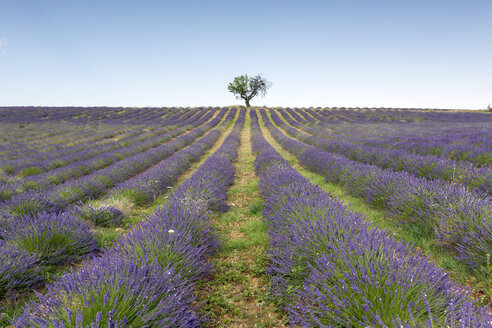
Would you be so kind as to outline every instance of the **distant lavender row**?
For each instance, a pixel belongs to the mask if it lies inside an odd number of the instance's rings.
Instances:
[[[400,149],[390,149],[373,146],[366,146],[341,140],[334,140],[326,139],[330,136],[324,131],[301,124],[288,116],[283,110],[279,110],[284,119],[292,126],[310,134],[305,134],[291,127],[283,122],[274,111],[271,111],[272,120],[278,125],[282,127],[289,135],[314,146],[330,152],[335,152],[354,160],[376,165],[385,168],[389,168],[406,171],[421,177],[461,183],[471,188],[472,190],[477,189],[479,193],[492,194],[492,168],[479,168],[468,162],[454,160],[438,156],[414,154]]]
[[[305,124],[325,125],[329,127],[339,126],[343,129],[349,128],[353,124],[362,129],[366,126],[371,127],[377,126],[381,128],[383,133],[386,131],[395,132],[399,134],[415,133],[425,127],[436,126],[438,130],[429,129],[426,134],[431,135],[438,136],[444,131],[453,129],[460,126],[479,125],[486,126],[492,122],[492,117],[487,113],[478,113],[473,111],[467,112],[468,111],[455,112],[443,110],[437,111],[409,110],[387,110],[381,109],[369,110],[359,110],[357,109],[345,110],[301,108],[288,108],[280,108],[290,113],[297,121],[300,115],[304,119],[298,120]],[[458,128],[459,136],[476,136],[475,131]],[[383,120],[373,120],[372,117],[381,117]],[[393,125],[397,126],[401,131],[394,130]],[[485,141],[480,136],[478,140]],[[488,144],[492,144],[489,140]]]
[[[87,142],[83,145],[79,145],[70,147],[62,147],[61,144],[57,150],[46,152],[39,152],[22,158],[3,160],[0,165],[0,169],[9,174],[17,174],[21,176],[30,176],[35,175],[78,161],[84,160],[103,152],[121,148],[125,143],[142,138],[153,136],[167,132],[168,128],[163,128],[150,132],[142,133],[142,131],[136,130],[129,134],[123,136],[117,141],[111,141],[102,143],[94,142]]]
[[[88,107],[15,107],[5,108],[5,107],[0,110],[0,121],[15,123],[27,123],[53,121],[59,121],[63,120],[81,123],[90,122],[113,123],[125,123],[129,122],[138,123],[144,123],[163,117],[170,108],[132,108]]]
[[[252,111],[252,147],[256,154],[255,169],[260,178],[259,188],[265,201],[264,212],[270,240],[268,273],[271,277],[272,293],[279,299],[279,303],[287,311],[291,325],[306,327],[434,327],[490,327],[492,319],[486,308],[476,309],[463,287],[448,279],[445,272],[434,266],[429,258],[423,256],[413,248],[395,240],[387,232],[370,229],[364,218],[349,211],[339,202],[308,181],[292,168],[272,147],[263,137],[259,127],[256,112]]]
[[[326,124],[326,121],[319,121],[320,115],[312,111],[297,110],[298,114],[309,113],[311,118],[307,124],[320,128],[329,128],[336,133],[330,136],[341,139],[368,145],[405,149],[416,153],[442,156],[457,160],[465,160],[481,166],[492,166],[492,116],[485,113],[460,113],[464,119],[450,122],[449,117],[456,115],[445,112],[435,116],[433,121],[425,121],[421,123],[410,124],[406,121],[402,123],[394,116],[396,112],[388,112],[391,124],[375,124],[370,120],[364,120],[358,119],[347,124]]]
[[[73,139],[73,145],[82,144],[88,141],[100,141],[132,130],[134,127],[125,125],[113,126],[102,126],[86,124],[71,124],[65,123],[61,124],[47,123],[20,125],[2,122],[1,126],[2,140],[7,143],[2,145],[2,157],[8,148],[9,149],[8,156],[13,157],[29,156],[29,152],[35,151],[40,153],[48,151],[55,147],[60,145],[61,140]],[[22,153],[19,147],[23,148],[27,154]],[[12,146],[10,149],[7,147]]]
[[[226,201],[227,196],[226,191],[227,187],[232,184],[234,179],[235,169],[233,162],[237,157],[237,152],[240,142],[240,132],[244,126],[246,110],[242,107],[232,130],[215,153],[209,157],[199,168],[190,179],[187,180],[174,191],[173,198],[185,203],[190,200],[199,200],[204,201],[209,209],[220,212],[227,211],[228,207]],[[218,180],[221,184],[216,184]]]
[[[433,234],[438,242],[455,251],[455,256],[462,261],[473,271],[479,272],[487,262],[487,254],[492,254],[492,200],[479,197],[462,186],[449,184],[438,180],[432,181],[414,176],[406,172],[395,171],[388,169],[382,169],[376,166],[353,161],[342,156],[325,151],[288,137],[278,130],[269,120],[266,113],[262,110],[262,117],[267,127],[276,141],[280,143],[284,149],[297,156],[301,164],[309,169],[326,177],[327,181],[343,185],[351,194],[363,198],[371,205],[388,210],[389,214],[402,223],[416,226],[427,233]]]
[[[61,129],[58,124],[53,123],[49,124],[30,124],[29,126],[35,135],[30,135],[27,127],[18,130],[17,133],[9,133],[9,129],[13,126],[8,123],[1,124],[0,130],[3,138],[0,150],[2,163],[11,160],[17,160],[23,158],[37,155],[59,149],[67,140],[73,144],[69,147],[67,151],[80,148],[83,149],[86,143],[97,143],[104,144],[111,138],[127,134],[139,126],[108,126],[102,127],[95,125],[78,125],[63,123]]]
[[[123,121],[105,121],[100,118],[105,115],[93,115],[82,121],[69,117],[64,117],[60,120],[49,118],[38,121],[28,118],[33,114],[31,110],[27,109],[25,111],[13,109],[7,117],[0,117],[0,129],[5,132],[3,140],[8,143],[0,146],[0,153],[8,154],[11,158],[22,157],[28,154],[32,155],[41,152],[55,150],[60,148],[64,133],[70,142],[81,147],[88,143],[101,139],[96,136],[84,136],[91,132],[97,134],[105,131],[114,134],[114,131],[122,131],[134,129],[153,129],[157,127],[168,125],[179,117],[183,120],[201,110],[211,110],[201,108],[194,110],[186,110],[173,108],[163,109],[145,109],[139,110],[131,109],[133,117]],[[47,117],[54,113],[59,112],[64,115],[66,114],[62,108],[45,108]],[[72,114],[83,117],[87,108],[76,108]],[[153,112],[159,116],[150,121],[143,119]],[[115,115],[126,114],[130,109],[121,109]],[[62,153],[71,151],[71,147],[60,150]],[[42,135],[53,136],[43,141]],[[72,138],[81,135],[81,142]],[[16,133],[12,137],[8,131]],[[100,108],[101,112],[106,109]],[[19,124],[15,124],[16,119]]]
[[[0,122],[24,124],[51,122],[66,122],[80,124],[93,124],[93,123],[117,125],[119,124],[126,125],[130,124],[137,125],[141,124],[146,125],[160,125],[166,122],[167,118],[172,118],[177,109],[178,115],[182,115],[182,111],[189,109],[172,107],[170,108],[147,108],[113,107],[6,107],[0,108]],[[220,110],[220,107],[200,107],[197,109],[209,109]]]
[[[414,108],[408,109],[384,108],[334,108],[329,109],[323,108],[317,108],[316,112],[329,120],[343,120],[347,122],[409,122],[434,122],[453,123],[460,122],[464,123],[483,120],[492,121],[492,117],[486,113],[482,113],[474,111],[457,111],[443,110],[421,109]]]
[[[430,136],[426,135],[428,130],[440,130],[436,125],[427,127],[423,127],[416,135],[409,135],[401,136],[397,134],[381,137],[375,136],[357,137],[352,135],[350,138],[353,142],[357,142],[362,144],[389,148],[404,149],[419,154],[428,154],[446,157],[452,159],[471,162],[479,166],[492,167],[492,145],[485,142],[492,138],[492,129],[487,127],[454,125],[454,128],[449,131],[443,131],[442,136]],[[459,129],[463,129],[474,132],[473,136],[461,134]],[[346,139],[347,135],[338,137]],[[396,125],[392,128],[397,129]]]
[[[340,132],[344,131],[346,135],[351,135],[356,128],[362,132],[368,128],[376,128],[374,133],[382,137],[388,135],[391,139],[393,135],[401,138],[414,136],[426,138],[444,138],[444,143],[458,143],[462,140],[466,140],[472,144],[482,144],[492,148],[490,125],[492,121],[492,116],[486,113],[437,111],[410,111],[378,110],[372,111],[348,110],[340,111],[343,115],[337,114],[339,111],[303,109],[296,108],[295,112],[301,115],[305,119],[316,126],[337,127]],[[291,115],[295,116],[292,109],[285,108]],[[374,115],[383,118],[373,120]],[[344,121],[332,118],[343,117]]]
[[[460,136],[459,131],[455,131],[443,137],[428,137],[421,135],[408,136],[404,137],[398,136],[382,139],[371,139],[363,141],[369,145],[397,148],[409,150],[421,154],[429,154],[443,156],[458,160],[466,160],[481,165],[488,166],[492,166],[492,145],[486,142],[492,140],[492,127],[485,131],[472,127],[465,127],[468,131],[466,136]]]
[[[189,129],[195,128],[213,115],[211,111],[207,116],[198,116],[193,120],[188,120],[183,122],[181,127],[168,131],[168,128],[161,129],[157,129],[150,133],[141,134],[137,137],[121,140],[113,145],[105,147],[95,147],[84,154],[77,154],[76,159],[88,157],[88,159],[79,161],[66,161],[68,165],[62,166],[50,171],[30,177],[15,181],[10,190],[20,191],[19,192],[31,189],[43,189],[50,186],[60,184],[69,179],[81,176],[103,168],[125,158],[131,156],[160,145],[185,132]],[[56,163],[57,161],[49,161],[47,163]]]
[[[206,319],[198,314],[194,283],[211,271],[212,267],[208,259],[215,252],[219,245],[211,226],[211,210],[224,208],[223,204],[226,190],[233,181],[235,169],[232,161],[236,158],[239,132],[244,122],[244,111],[242,110],[231,133],[225,140],[223,145],[186,181],[169,197],[169,201],[152,216],[117,241],[114,247],[90,262],[77,272],[73,270],[47,287],[47,293],[38,296],[39,300],[24,306],[23,313],[13,320],[12,324],[17,327],[73,326],[97,327],[199,327]]]
[[[38,153],[27,157],[9,161],[5,160],[0,164],[0,168],[9,173],[15,173],[25,168],[35,167],[39,173],[44,172],[66,163],[66,165],[75,161],[87,159],[101,152],[117,149],[117,148],[122,146],[126,141],[133,142],[130,138],[135,137],[135,134],[131,134],[128,139],[121,139],[115,142],[94,149],[95,144],[92,141],[82,145],[61,148],[48,152]],[[177,121],[172,121],[167,125],[153,129],[152,133],[156,135],[166,132],[169,128],[179,124],[187,125],[190,121],[175,120]],[[116,135],[105,133],[110,137],[114,137]],[[205,110],[201,112],[202,116],[208,110]],[[141,133],[143,131],[136,131]]]
[[[220,122],[228,109],[224,108],[219,114],[208,123],[197,128],[188,133],[162,145],[126,158],[111,165],[101,170],[96,171],[84,177],[69,180],[53,189],[46,191],[34,191],[12,196],[12,198],[5,201],[0,205],[0,209],[5,208],[16,214],[22,214],[27,211],[31,213],[63,208],[70,204],[87,199],[93,198],[97,198],[110,188],[125,181],[170,156],[177,151],[188,145],[192,144],[196,139],[204,134]],[[211,118],[207,115],[202,118],[202,122],[197,121],[198,124],[202,124]]]
[[[31,152],[31,146],[41,151],[45,151],[57,146],[56,144],[46,145],[41,144],[41,148],[36,144],[57,140],[65,135],[69,137],[74,135],[80,135],[83,141],[91,130],[97,133],[131,129],[135,126],[139,127],[165,125],[171,120],[175,119],[184,113],[193,111],[185,111],[174,108],[166,109],[145,109],[141,110],[129,109],[115,109],[113,114],[109,108],[96,108],[100,113],[95,112],[82,121],[74,118],[86,116],[88,108],[74,108],[73,111],[62,108],[42,108],[43,114],[40,120],[36,120],[36,109],[28,108],[14,108],[10,110],[0,109],[0,118],[1,128],[4,132],[3,136],[13,147],[8,150],[2,146],[2,152],[8,152],[11,156],[16,156],[15,152],[16,148],[27,153]],[[133,117],[120,122],[112,120],[104,121],[105,116],[114,116],[119,118],[129,112],[133,112]],[[88,136],[86,142],[100,139],[96,136]],[[149,118],[149,113],[154,120],[150,122],[144,118]],[[57,113],[63,116],[56,118]],[[29,143],[23,144],[22,139]]]
[[[423,140],[427,142],[440,142],[444,145],[452,145],[466,142],[472,147],[485,147],[490,149],[492,145],[490,138],[490,125],[492,121],[485,119],[467,122],[444,122],[440,121],[426,122],[418,122],[410,124],[406,122],[394,122],[390,124],[371,124],[356,122],[351,122],[351,124],[331,124],[326,126],[334,128],[334,132],[345,137],[351,137],[353,134],[361,142],[373,139],[389,140],[393,139],[402,141],[411,140],[415,138]]]
[[[50,198],[57,203],[73,203],[77,201],[89,198],[97,198],[105,191],[123,182],[162,161],[183,148],[194,143],[196,139],[200,137],[215,126],[222,120],[228,109],[224,107],[217,116],[207,123],[202,125],[210,119],[213,113],[204,116],[196,122],[199,127],[185,134],[178,137],[167,143],[144,152],[124,159],[114,164],[80,179],[70,180],[59,186],[50,192]]]
[[[183,127],[170,131],[162,136],[157,136],[141,142],[132,144],[128,147],[121,149],[117,149],[111,152],[100,154],[94,158],[79,162],[74,163],[33,177],[15,181],[11,184],[5,183],[0,185],[0,200],[7,200],[17,193],[24,192],[31,189],[40,190],[46,192],[54,187],[54,185],[58,185],[68,180],[73,181],[77,178],[108,166],[109,164],[118,165],[118,162],[126,158],[132,158],[140,154],[144,154],[144,151],[150,151],[157,149],[156,147],[184,132],[189,128],[194,128],[204,123],[213,116],[213,111],[206,115]]]

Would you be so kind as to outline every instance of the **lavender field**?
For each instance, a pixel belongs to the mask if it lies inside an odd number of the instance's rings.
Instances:
[[[0,327],[438,327],[492,327],[492,113],[476,111],[373,108],[277,108],[201,107],[197,108],[25,107],[0,107]]]

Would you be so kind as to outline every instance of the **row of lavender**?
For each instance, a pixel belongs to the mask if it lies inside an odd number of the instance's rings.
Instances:
[[[165,127],[172,128],[194,115],[198,112],[203,113],[218,110],[210,108],[201,108],[192,110],[160,110],[161,119],[149,122],[141,121],[148,111],[140,110],[140,115],[130,120],[122,125],[109,123],[95,119],[80,123],[72,120],[53,120],[46,123],[32,122],[18,125],[0,120],[4,144],[1,145],[0,154],[3,154],[0,167],[9,174],[14,173],[10,171],[22,169],[20,165],[24,165],[48,158],[55,158],[63,162],[60,156],[73,154],[89,149],[91,145],[103,145],[109,142],[113,144],[123,137],[122,134],[127,132],[135,134],[158,129]],[[9,133],[13,128],[15,133]],[[24,115],[29,116],[29,111]],[[51,137],[44,138],[47,134]],[[66,147],[67,142],[71,145]]]
[[[296,109],[296,112],[288,108],[286,110],[297,121],[331,133],[323,135],[331,139],[346,141],[363,145],[376,146],[395,149],[403,149],[417,154],[441,156],[460,161],[467,161],[479,166],[492,166],[492,116],[484,113],[460,113],[469,119],[462,122],[449,122],[444,118],[453,114],[441,112],[431,121],[413,124],[398,122],[394,122],[390,124],[373,124],[361,121],[355,121],[348,124],[325,124],[317,120],[315,113]],[[302,115],[305,119],[300,118],[298,114]]]
[[[147,132],[147,134],[155,136],[166,132],[174,128],[178,125],[184,125],[192,123],[186,120],[198,112],[196,111],[190,111],[190,112],[175,120],[169,122],[161,127],[151,127],[151,131],[148,132],[143,129],[138,129],[128,134],[123,135],[119,135],[118,140],[107,139],[105,143],[95,143],[96,139],[89,140],[85,140],[83,144],[79,144],[72,146],[62,147],[49,151],[42,151],[13,160],[10,157],[1,161],[0,168],[7,173],[14,174],[23,169],[33,166],[37,168],[39,172],[34,172],[32,175],[47,171],[58,166],[66,165],[72,162],[89,158],[99,153],[115,149],[129,143],[143,140],[141,134]],[[118,129],[113,132],[106,132],[103,134],[104,138],[111,138],[116,136]],[[62,136],[69,140],[80,138],[76,133],[75,136]],[[208,110],[204,110],[200,112],[202,115]],[[77,131],[76,127],[72,127],[72,131]]]
[[[472,151],[483,149],[489,151],[492,146],[490,126],[491,122],[488,114],[483,114],[487,116],[482,119],[477,118],[468,122],[454,122],[446,123],[441,120],[430,122],[411,124],[403,123],[381,124],[373,124],[357,123],[349,125],[341,125],[333,131],[344,136],[349,136],[355,133],[356,138],[354,140],[367,143],[378,142],[385,146],[393,146],[408,149],[415,149],[416,152],[424,153],[434,153],[437,155],[455,156],[459,158],[463,156],[471,157],[458,147],[468,145]],[[395,142],[395,145],[389,145],[391,141]],[[447,147],[444,149],[438,149],[442,146]],[[419,150],[419,146],[425,147]]]
[[[345,157],[325,151],[286,136],[271,123],[265,111],[262,109],[262,119],[274,138],[288,151],[296,156],[302,165],[315,172],[325,176],[327,181],[343,185],[349,193],[364,199],[373,206],[386,209],[389,215],[393,217],[402,224],[414,226],[424,233],[434,236],[437,242],[447,247],[456,258],[466,264],[470,270],[479,275],[489,275],[483,268],[487,266],[488,259],[487,254],[492,254],[492,203],[490,199],[481,198],[460,185],[452,185],[438,180],[432,181],[414,176],[406,172],[383,169],[373,165],[356,162]]]
[[[419,136],[431,140],[435,138],[438,140],[444,138],[444,141],[459,143],[463,138],[476,146],[483,145],[490,148],[492,145],[490,138],[490,130],[485,128],[490,127],[492,119],[489,113],[473,113],[460,112],[461,119],[454,119],[457,114],[444,112],[436,113],[432,119],[422,119],[421,116],[425,113],[419,112],[415,114],[415,119],[409,122],[396,120],[392,122],[379,123],[377,122],[368,122],[358,119],[350,122],[350,124],[323,124],[323,122],[330,123],[326,121],[318,121],[318,124],[333,127],[336,125],[348,128],[353,124],[355,129],[359,129],[361,133],[372,134],[383,137],[392,137],[393,134],[401,138]],[[377,130],[371,131],[364,131],[364,127],[377,127]],[[452,139],[452,134],[456,132],[455,139]],[[300,114],[308,112],[296,111]],[[479,130],[470,129],[474,127]],[[387,115],[394,115],[392,112]],[[343,129],[339,131],[343,133]]]
[[[371,123],[386,122],[393,123],[404,122],[408,123],[417,122],[428,122],[439,121],[449,123],[459,122],[464,123],[472,121],[485,120],[491,121],[489,116],[485,113],[474,111],[435,110],[429,109],[402,109],[388,108],[372,109],[348,108],[344,109],[328,108],[304,109],[296,109],[300,112],[307,111],[313,111],[320,116],[319,120],[329,122],[338,121],[337,123],[342,123],[339,121],[351,122],[358,122]]]
[[[118,107],[4,107],[0,109],[0,121],[15,123],[25,123],[55,121],[68,121],[80,123],[91,123],[96,121],[114,124],[120,123],[137,122],[142,124],[155,123],[160,124],[159,120],[169,112],[176,111],[176,108],[140,108]]]
[[[0,159],[3,165],[6,161],[19,159],[21,158],[55,150],[69,143],[69,148],[77,146],[83,148],[85,143],[90,142],[98,144],[103,144],[112,138],[116,138],[139,128],[138,126],[116,126],[83,125],[47,123],[48,124],[31,124],[25,127],[21,124],[21,128],[9,123],[0,122],[0,129],[2,136],[2,142],[0,146]]]
[[[293,119],[283,110],[279,110],[280,113],[290,126],[284,123],[275,112],[271,112],[272,118],[276,124],[280,126],[291,136],[322,149],[340,154],[354,160],[387,168],[406,171],[420,177],[432,179],[440,179],[454,183],[461,183],[482,194],[492,194],[492,168],[482,167],[476,167],[471,163],[464,161],[459,161],[432,155],[423,155],[415,154],[399,149],[390,149],[374,146],[367,146],[343,140],[335,140],[329,139],[331,134],[319,129],[307,126]],[[301,132],[306,131],[308,134]],[[297,130],[291,127],[294,126]]]
[[[130,149],[130,154],[135,151],[135,155],[127,157],[101,169],[84,176],[70,179],[61,184],[51,188],[49,187],[40,191],[32,191],[14,195],[1,204],[0,209],[7,209],[15,214],[30,214],[43,211],[57,211],[75,202],[99,197],[109,189],[118,185],[146,170],[169,157],[177,151],[191,144],[198,138],[215,126],[221,121],[228,109],[224,108],[216,117],[211,120],[212,112],[193,123],[197,128],[168,142],[142,152],[139,143]],[[205,125],[201,125],[209,120]]]
[[[223,144],[196,172],[170,195],[168,202],[144,222],[119,239],[114,247],[87,263],[78,271],[73,270],[47,287],[47,293],[38,296],[39,300],[24,307],[23,314],[11,321],[15,327],[198,327],[206,320],[198,314],[193,283],[210,272],[212,268],[208,258],[215,252],[219,245],[210,223],[212,210],[227,210],[225,202],[227,188],[233,182],[235,169],[233,164],[239,143],[239,133],[244,123],[245,110],[242,110],[232,131]]]
[[[429,126],[437,123],[441,127],[440,131],[429,131],[429,135],[439,135],[441,131],[446,129],[449,125],[460,123],[456,126],[465,126],[468,124],[477,124],[492,121],[492,117],[486,113],[482,113],[461,111],[450,111],[440,110],[436,111],[414,110],[379,110],[375,112],[371,111],[354,109],[350,110],[344,110],[343,113],[332,110],[320,109],[315,110],[311,109],[297,108],[276,108],[279,109],[284,109],[301,122],[307,124],[314,119],[316,120],[316,125],[331,127],[342,126],[348,127],[355,123],[355,128],[360,128],[364,126],[378,126],[382,128],[382,131],[390,129],[393,123],[404,130],[402,132],[412,131],[423,126]],[[369,118],[376,115],[381,116],[383,122]],[[475,135],[473,131],[460,131],[468,136]],[[333,121],[334,117],[346,118],[344,122],[337,121]],[[480,142],[484,142],[483,138],[479,138]],[[407,124],[409,123],[423,123],[421,124]],[[391,123],[389,124],[378,124],[380,123]]]
[[[270,239],[270,248],[268,252],[270,262],[267,272],[271,277],[272,291],[288,314],[291,324],[306,327],[432,327],[436,326],[455,327],[490,327],[492,320],[486,309],[476,309],[463,288],[447,278],[446,273],[433,265],[430,259],[423,256],[410,246],[394,240],[387,232],[370,229],[363,217],[347,210],[340,201],[330,196],[304,178],[283,159],[262,136],[256,112],[252,111],[252,147],[256,154],[255,167],[260,180],[259,187],[265,201],[264,213]]]
[[[333,119],[334,115],[339,115],[332,110],[295,109],[285,108],[299,122],[320,128],[329,129],[332,133],[329,137],[370,145],[404,149],[421,154],[439,155],[458,160],[466,160],[480,166],[492,166],[492,128],[491,130],[492,116],[486,113],[437,111],[406,111],[384,110],[373,111],[345,110],[343,114],[344,120]],[[372,120],[372,115],[380,115],[383,119]]]
[[[67,139],[73,144],[83,144],[84,141],[88,142],[100,140],[111,133],[137,128],[145,128],[150,126],[165,125],[172,119],[182,115],[184,111],[178,111],[171,109],[158,109],[157,114],[159,118],[149,122],[146,117],[151,111],[140,111],[140,115],[126,119],[124,123],[116,124],[107,121],[97,115],[84,122],[73,119],[72,115],[82,115],[88,108],[78,108],[78,112],[67,113],[59,108],[47,108],[41,120],[37,119],[35,110],[22,110],[17,108],[10,111],[0,110],[0,118],[2,134],[4,143],[0,149],[1,153],[8,155],[12,158],[19,156],[47,151],[54,148],[58,148]],[[106,115],[120,117],[118,113],[108,113]],[[56,113],[63,114],[57,118]]]
[[[62,161],[64,165],[50,170],[44,173],[18,180],[10,184],[5,184],[0,187],[0,198],[9,198],[12,194],[23,192],[30,189],[43,190],[49,189],[68,180],[83,176],[108,166],[128,157],[136,155],[150,149],[155,148],[172,139],[184,133],[189,129],[198,127],[212,117],[215,113],[211,112],[206,115],[198,115],[181,122],[184,126],[170,130],[167,128],[161,129],[157,129],[150,133],[144,133],[137,136],[121,140],[105,147],[99,147],[95,146],[88,151],[56,158],[50,158],[37,163],[35,167],[39,169],[48,170],[47,166],[55,166]]]
[[[88,223],[81,220],[87,212],[93,210],[89,207],[49,207],[49,202],[45,200],[41,207],[24,215],[4,215],[0,217],[0,256],[2,264],[0,271],[0,300],[4,297],[15,297],[18,290],[30,288],[40,283],[46,266],[57,266],[69,264],[98,252],[98,245],[94,234],[90,229]],[[165,183],[161,183],[158,190],[154,189],[147,174],[140,175],[136,181],[140,191],[149,193],[155,196],[165,191],[177,182],[179,176],[190,167],[190,162],[196,161],[203,156],[206,151],[211,148],[220,135],[223,126],[233,121],[236,113],[234,108],[229,114],[220,127],[212,131],[189,147],[179,151],[149,171],[164,177]],[[100,221],[91,223],[105,225],[108,220],[116,220],[112,212],[109,217],[103,217]],[[30,204],[40,200],[24,195],[25,203]],[[215,118],[215,123],[209,123],[208,130],[222,120],[220,115]],[[149,186],[150,191],[145,191],[141,186]],[[103,212],[112,211],[102,208]]]
[[[459,132],[455,129],[443,137],[425,137],[421,135],[411,135],[402,137],[378,138],[374,138],[367,140],[362,140],[364,144],[389,148],[389,147],[406,150],[421,154],[427,154],[443,156],[449,158],[459,160],[465,160],[481,166],[492,167],[492,145],[486,142],[492,140],[492,130],[489,122],[489,128],[471,127],[466,127],[467,132],[466,135],[460,137]]]
[[[439,112],[434,113],[432,117],[426,119],[422,122],[412,124],[396,120],[388,124],[373,124],[359,117],[348,124],[336,124],[315,112],[309,111],[296,110],[296,112],[304,117],[305,121],[297,120],[302,123],[318,127],[328,128],[333,132],[332,137],[368,145],[402,149],[425,155],[426,154],[443,156],[451,159],[468,161],[480,166],[492,166],[492,115],[485,113],[469,113],[463,112],[459,113]],[[424,112],[416,112],[412,114],[420,120],[429,114]],[[396,119],[394,112],[387,112],[388,118]]]

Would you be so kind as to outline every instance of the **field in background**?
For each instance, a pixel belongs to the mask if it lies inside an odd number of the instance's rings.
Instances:
[[[199,327],[279,327],[283,326],[324,327],[492,327],[492,115],[487,112],[374,108],[108,108],[24,108],[0,108],[0,326],[31,327]]]

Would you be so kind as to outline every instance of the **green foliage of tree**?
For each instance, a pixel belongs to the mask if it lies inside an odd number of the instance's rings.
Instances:
[[[243,99],[245,102],[247,107],[250,107],[250,103],[251,99],[258,95],[265,96],[267,91],[272,84],[260,75],[257,75],[253,77],[249,77],[245,74],[234,78],[233,82],[229,83],[228,88],[231,93],[235,94],[237,99]]]

